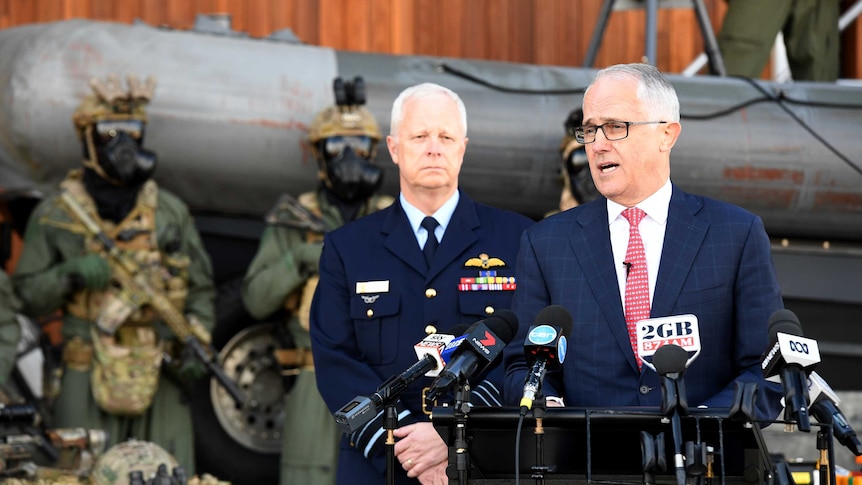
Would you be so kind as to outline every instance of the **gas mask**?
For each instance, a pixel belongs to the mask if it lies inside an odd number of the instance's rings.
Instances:
[[[327,185],[337,197],[345,202],[352,203],[368,198],[380,187],[383,179],[383,172],[381,168],[373,164],[369,158],[373,152],[375,142],[367,136],[334,136],[320,142],[320,152],[323,156],[325,167]]]
[[[582,146],[571,151],[564,160],[566,177],[568,176],[572,195],[579,204],[583,204],[592,200],[598,197],[599,193],[596,188],[590,172],[588,159],[584,149]]]
[[[156,154],[140,146],[143,134],[143,124],[137,121],[109,121],[96,123],[93,135],[96,162],[103,173],[99,173],[111,183],[122,186],[138,186],[153,176],[157,163]]]

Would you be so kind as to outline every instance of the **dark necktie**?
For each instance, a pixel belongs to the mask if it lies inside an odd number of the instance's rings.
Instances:
[[[630,222],[630,229],[629,240],[625,258],[627,265],[627,275],[625,289],[625,316],[630,340],[639,368],[642,366],[642,362],[638,357],[636,336],[637,322],[650,317],[649,282],[644,247],[638,228],[639,224],[646,214],[640,209],[635,207],[624,210],[622,214]]]
[[[428,231],[428,237],[423,249],[425,259],[429,267],[430,267],[438,245],[438,241],[435,235],[435,229],[439,224],[432,216],[426,216],[420,225]]]

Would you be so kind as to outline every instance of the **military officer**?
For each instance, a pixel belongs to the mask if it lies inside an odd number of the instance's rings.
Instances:
[[[388,206],[394,201],[391,196],[376,194],[384,173],[374,162],[381,135],[376,119],[364,106],[365,96],[362,77],[347,82],[338,77],[333,84],[336,104],[325,109],[316,116],[309,129],[307,141],[318,166],[319,185],[315,190],[301,194],[298,199],[284,195],[266,217],[268,225],[263,234],[258,251],[245,276],[242,289],[243,301],[251,315],[261,320],[284,307],[287,311],[287,326],[297,348],[279,350],[276,356],[282,366],[299,369],[285,409],[280,481],[283,485],[301,483],[334,484],[339,434],[330,413],[317,391],[309,334],[309,308],[318,280],[318,264],[324,234],[348,222]]]
[[[533,222],[524,216],[479,204],[458,188],[458,179],[467,143],[466,109],[457,94],[441,85],[426,83],[405,89],[393,103],[388,144],[390,156],[399,169],[400,191],[398,203],[326,234],[320,264],[320,279],[311,310],[311,337],[319,390],[332,413],[359,395],[370,395],[387,379],[417,363],[413,345],[429,333],[444,332],[457,324],[470,324],[509,306],[515,283],[513,277],[520,233]],[[398,404],[394,472],[397,483],[446,483],[447,447],[431,425],[422,389],[432,381],[423,377],[402,392]],[[381,416],[340,441],[337,484],[380,484],[385,479],[387,463]],[[498,365],[487,380],[472,389],[473,402],[497,406],[502,372]]]
[[[146,107],[155,89],[155,80],[129,76],[127,86],[116,76],[90,81],[94,94],[86,97],[72,117],[83,146],[83,168],[70,170],[58,192],[45,198],[34,210],[26,229],[22,253],[13,278],[27,314],[35,316],[63,309],[63,382],[54,406],[54,423],[59,427],[81,427],[107,430],[112,445],[131,437],[155,442],[171,453],[190,474],[194,472],[193,434],[189,409],[176,380],[164,378],[163,354],[174,355],[175,362],[186,363],[178,369],[180,378],[200,377],[203,368],[179,353],[178,346],[152,306],[117,279],[116,266],[112,267],[104,245],[73,207],[77,207],[113,245],[118,253],[137,264],[138,277],[160,292],[190,322],[194,334],[205,340],[214,320],[212,267],[186,205],[151,179],[157,163],[156,155],[142,147],[147,118]]]

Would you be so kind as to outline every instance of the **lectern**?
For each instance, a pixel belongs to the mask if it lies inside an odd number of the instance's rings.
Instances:
[[[656,408],[618,408],[610,409],[550,408],[542,411],[541,432],[537,433],[537,419],[529,413],[523,420],[517,454],[520,482],[524,484],[544,483],[553,484],[583,484],[600,482],[641,484],[645,483],[674,484],[674,448],[671,435],[671,422]],[[758,425],[730,419],[727,409],[693,410],[681,417],[683,449],[692,455],[686,461],[687,471],[701,483],[724,484],[763,484],[767,482],[772,465]],[[514,407],[474,408],[465,416],[452,407],[438,407],[433,409],[432,420],[437,431],[450,446],[450,464],[455,454],[467,455],[469,463],[466,482],[472,484],[514,484],[517,434],[519,409]],[[466,433],[466,439],[458,439],[461,450],[453,447],[456,433]],[[704,479],[708,465],[710,481]]]

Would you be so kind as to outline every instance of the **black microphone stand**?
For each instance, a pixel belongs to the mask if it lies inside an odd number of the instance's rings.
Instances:
[[[398,418],[397,417],[396,401],[385,401],[383,427],[386,433],[386,437],[385,444],[387,453],[386,474],[386,485],[395,485],[395,455],[394,448],[395,444],[394,431],[397,427]]]
[[[531,468],[532,473],[530,478],[534,478],[536,485],[540,485],[544,483],[545,473],[549,471],[549,467],[544,462],[544,447],[543,438],[545,433],[543,425],[543,419],[546,413],[545,397],[540,393],[535,396],[532,408],[533,416],[536,420],[534,433],[536,440],[536,462]]]
[[[468,480],[469,462],[467,432],[467,419],[470,408],[470,396],[471,390],[469,382],[466,382],[457,386],[454,397],[454,414],[455,422],[454,439],[453,443],[455,450],[454,461],[459,485],[466,485]]]
[[[817,447],[820,452],[820,457],[818,461],[819,479],[820,485],[836,485],[836,479],[834,461],[834,445],[832,431],[832,423],[821,423],[817,435]]]
[[[685,396],[684,388],[680,388],[679,373],[671,373],[666,376],[661,376],[662,394],[662,401],[660,409],[665,416],[670,416],[674,448],[674,463],[677,485],[685,485],[686,481],[686,470],[684,464],[684,456],[682,450],[682,430],[680,414],[687,414],[687,400]],[[677,377],[668,377],[673,375]]]

